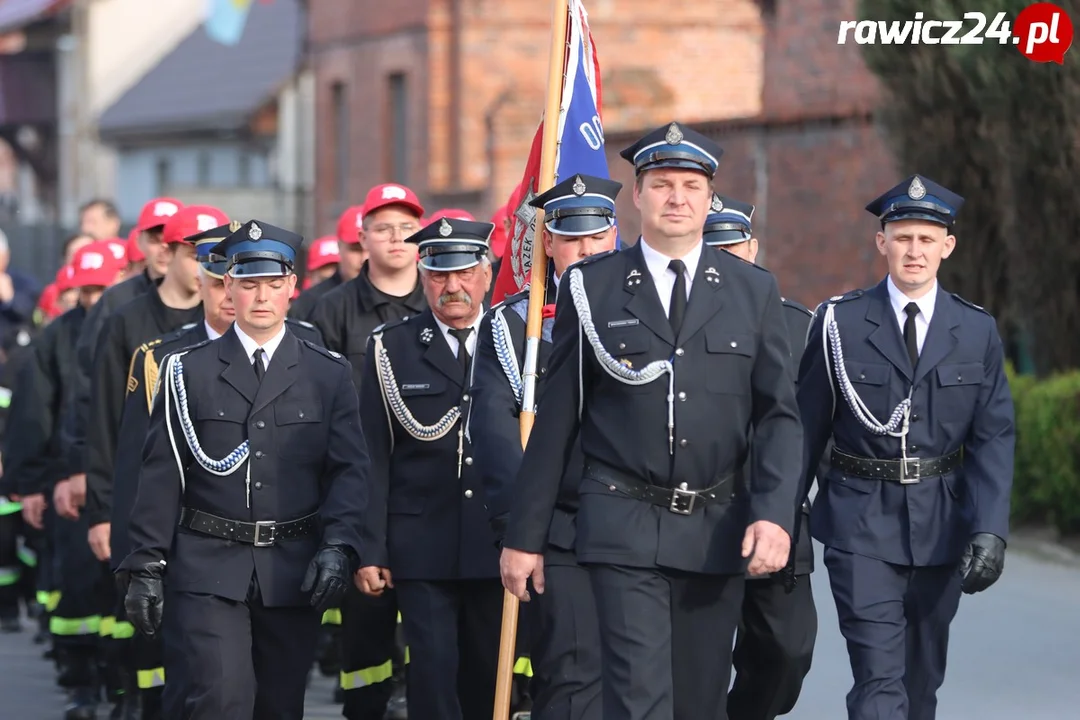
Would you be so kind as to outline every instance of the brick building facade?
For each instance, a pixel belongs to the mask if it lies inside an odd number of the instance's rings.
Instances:
[[[551,22],[549,1],[539,0],[320,0],[309,4],[309,57],[316,76],[316,216],[328,231],[341,207],[361,200],[368,187],[385,180],[407,183],[432,207],[452,205],[485,214],[504,202],[520,180],[528,150],[544,107]],[[652,0],[585,0],[602,70],[605,132],[629,132],[676,118],[691,122],[758,115],[761,109],[763,23],[755,0],[717,0],[707,3],[658,4]],[[724,68],[722,81],[705,80],[717,68]]]
[[[605,133],[612,176],[627,185],[620,199],[620,227],[628,241],[636,237],[631,167],[617,155],[644,130],[677,118],[716,138],[725,150],[716,184],[719,192],[756,203],[755,226],[762,248],[760,262],[778,275],[783,293],[812,307],[834,293],[875,282],[885,271],[871,240],[878,224],[862,207],[899,178],[872,116],[879,101],[878,85],[861,60],[858,44],[836,45],[839,21],[856,18],[857,0],[716,0],[710,3],[663,4],[647,0],[585,0],[602,70]],[[365,0],[323,0],[311,4],[310,49],[317,85],[317,217],[328,230],[342,206],[361,200],[368,186],[388,180],[409,183],[431,207],[453,205],[486,215],[503,202],[518,181],[543,106],[550,24],[546,3],[535,0],[401,0],[388,4]]]

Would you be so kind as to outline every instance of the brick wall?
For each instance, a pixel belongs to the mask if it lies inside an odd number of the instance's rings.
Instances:
[[[333,82],[345,82],[349,92],[351,129],[349,194],[356,203],[370,185],[384,181],[386,74],[407,71],[410,84],[410,185],[428,202],[467,195],[475,199],[473,210],[484,215],[503,202],[520,179],[531,139],[543,109],[550,39],[550,4],[536,0],[321,0],[311,3],[309,34],[317,84],[317,215],[322,229],[329,231],[341,204],[333,197],[335,148],[330,100]],[[673,120],[700,121],[759,114],[761,109],[762,45],[764,29],[754,0],[717,0],[707,3],[658,4],[649,0],[586,0],[603,75],[605,125],[609,133]],[[455,44],[458,49],[455,95]],[[722,77],[710,77],[723,67]]]

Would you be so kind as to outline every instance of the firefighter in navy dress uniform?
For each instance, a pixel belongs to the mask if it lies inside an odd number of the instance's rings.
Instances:
[[[141,345],[132,356],[114,464],[112,527],[110,539],[114,569],[130,550],[128,539],[128,519],[135,499],[144,440],[147,432],[160,359],[172,353],[219,337],[229,330],[235,316],[234,308],[224,288],[224,277],[227,267],[225,258],[210,253],[210,249],[241,226],[236,221],[184,238],[185,242],[194,244],[200,268],[200,295],[205,316],[202,322],[188,324],[174,332]],[[160,633],[150,638],[140,634],[135,637],[132,652],[141,699],[142,720],[151,720],[161,717],[161,691],[165,682]],[[321,335],[308,323],[288,318],[285,323],[297,337],[321,345]]]
[[[374,596],[394,587],[409,649],[408,711],[410,720],[468,720],[492,717],[502,598],[494,533],[488,523],[480,481],[475,472],[471,446],[465,437],[463,415],[467,414],[469,367],[477,339],[483,299],[491,284],[491,267],[486,255],[493,224],[444,218],[408,238],[419,247],[421,278],[429,309],[417,315],[376,329],[368,345],[361,391],[361,413],[372,462],[369,497],[364,528],[363,567],[356,583],[363,592]]]
[[[577,563],[574,553],[575,519],[581,473],[580,442],[576,444],[562,480],[544,555],[546,590],[536,601],[522,608],[522,618],[527,618],[528,643],[534,675],[532,717],[536,720],[598,720],[602,717],[600,691],[600,643],[595,604],[587,570]],[[471,391],[469,433],[474,442],[477,469],[483,482],[488,511],[498,538],[502,538],[523,453],[518,418],[521,411],[529,289],[512,296],[486,314],[481,326]],[[597,253],[611,251],[615,244],[615,199],[622,186],[618,182],[580,174],[563,181],[529,203],[544,210],[543,240],[553,273],[546,286],[543,327],[537,364],[537,396],[542,392],[551,350],[551,331],[559,283],[571,264]]]
[[[730,720],[771,720],[792,710],[799,696],[803,681],[810,669],[817,629],[817,616],[808,575],[813,571],[813,550],[808,529],[809,504],[805,504],[798,512],[798,527],[789,565],[783,572],[757,578],[748,577],[733,658],[735,677],[727,705]],[[715,194],[703,234],[705,244],[722,249],[754,264],[758,251],[758,240],[753,236],[752,221],[755,205]],[[796,379],[812,312],[798,302],[782,297],[783,311],[791,351],[788,366],[792,379]]]
[[[501,560],[504,585],[522,600],[527,599],[526,580],[543,593],[542,557],[561,483],[579,428],[584,459],[575,543],[578,560],[588,566],[596,600],[602,650],[603,713],[606,720],[665,720],[725,716],[732,643],[740,616],[745,572],[761,574],[779,570],[788,561],[802,440],[793,384],[787,366],[789,351],[780,297],[772,274],[701,242],[721,148],[700,134],[676,122],[653,131],[621,154],[636,167],[634,199],[642,215],[642,238],[632,248],[587,259],[572,267],[560,288],[547,381],[535,427],[523,458]],[[750,474],[743,478],[752,433],[757,448]]]
[[[312,665],[321,612],[338,600],[359,564],[359,532],[369,464],[348,362],[318,345],[297,339],[284,322],[296,279],[293,268],[302,237],[257,221],[250,221],[211,250],[230,259],[225,284],[237,316],[232,328],[221,337],[170,355],[162,360],[129,532],[132,551],[120,566],[131,577],[125,604],[130,621],[147,636],[162,630],[165,654],[165,718],[256,718],[299,720],[303,715],[306,676]]]
[[[1002,572],[1007,535],[1015,440],[1013,403],[1004,370],[1003,346],[993,317],[977,306],[942,289],[936,278],[941,261],[952,253],[956,240],[950,231],[964,199],[922,175],[915,174],[866,206],[883,223],[875,244],[888,263],[888,276],[874,287],[833,297],[815,312],[800,369],[798,399],[805,429],[804,496],[830,435],[835,444],[810,515],[813,537],[822,542],[841,631],[846,639],[854,684],[846,699],[849,720],[934,720],[937,691],[944,681],[949,628],[963,593],[981,592],[995,582]]]

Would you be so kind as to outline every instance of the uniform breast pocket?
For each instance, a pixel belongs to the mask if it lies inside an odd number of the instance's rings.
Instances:
[[[938,395],[935,399],[934,405],[939,417],[945,421],[965,421],[971,418],[977,401],[979,392],[985,373],[983,364],[979,362],[973,363],[957,363],[940,365],[936,368],[938,381]]]
[[[323,407],[319,401],[314,399],[294,400],[282,401],[274,405],[274,419],[277,430],[276,442],[279,454],[284,458],[308,458],[319,457],[325,454],[325,430],[321,425],[324,419]]]
[[[651,332],[642,326],[623,327],[609,330],[600,336],[601,342],[606,351],[621,365],[631,370],[640,371],[650,362],[649,353],[652,346]],[[619,382],[620,392],[639,393],[649,392],[654,383],[649,383],[642,385],[627,385]]]
[[[848,377],[860,399],[879,422],[887,422],[894,408],[889,406],[890,392],[889,381],[892,371],[891,366],[887,363],[871,363],[855,361],[844,361]]]
[[[211,404],[197,406],[194,413],[196,428],[196,434],[203,452],[213,460],[222,460],[243,443],[247,436],[245,426],[247,418],[248,407],[245,403],[244,408],[233,407],[226,403]]]
[[[752,371],[755,348],[754,336],[750,334],[736,333],[711,328],[706,330],[706,350],[707,354],[706,387],[711,392],[727,394],[749,394],[751,390],[750,376]]]

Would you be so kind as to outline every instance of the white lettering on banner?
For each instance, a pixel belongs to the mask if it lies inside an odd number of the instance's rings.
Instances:
[[[599,116],[593,116],[591,123],[587,122],[581,124],[579,130],[586,142],[592,150],[599,150],[603,147],[604,137],[602,125]]]

